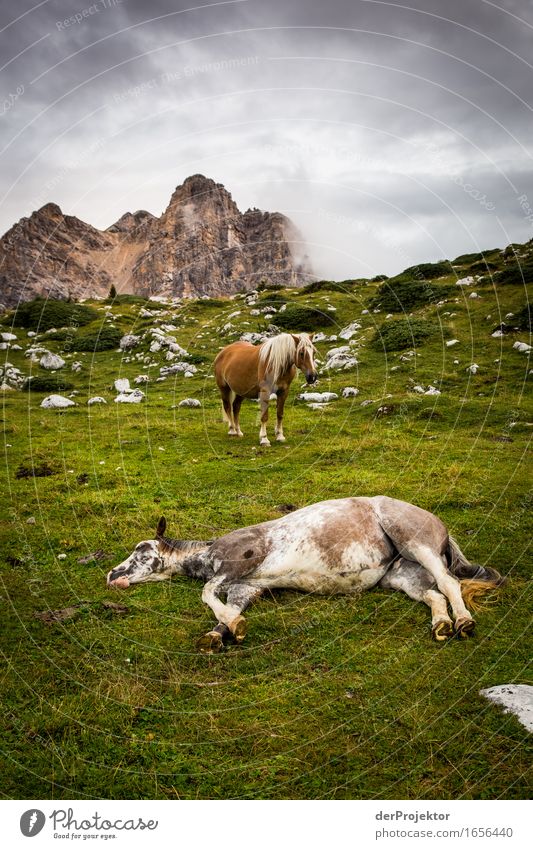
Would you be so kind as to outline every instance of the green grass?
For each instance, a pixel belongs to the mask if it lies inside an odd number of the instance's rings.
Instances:
[[[3,678],[1,794],[16,798],[527,798],[531,738],[518,722],[478,696],[479,688],[507,682],[529,683],[531,592],[528,558],[531,487],[526,460],[533,415],[525,400],[528,358],[512,348],[514,340],[530,341],[527,330],[494,340],[491,329],[525,304],[523,284],[484,288],[476,301],[454,288],[450,274],[451,296],[446,304],[422,306],[416,317],[447,329],[426,341],[408,362],[371,346],[376,327],[386,325],[383,314],[364,314],[380,283],[361,283],[351,292],[283,293],[287,300],[321,312],[334,305],[332,334],[356,318],[363,325],[355,340],[359,371],[322,376],[318,388],[339,393],[346,384],[360,387],[357,398],[340,399],[319,412],[294,401],[302,379],[297,376],[285,411],[287,443],[258,448],[257,405],[244,402],[241,419],[245,438],[228,439],[209,366],[224,340],[216,335],[230,313],[238,332],[261,329],[263,316],[253,317],[241,299],[189,303],[171,309],[159,321],[175,324],[177,341],[198,358],[198,373],[147,384],[147,400],[140,406],[113,404],[112,381],[145,373],[155,378],[165,357],[156,353],[157,368],[130,358],[148,352],[148,337],[129,358],[115,351],[69,353],[65,372],[77,391],[77,406],[61,412],[40,409],[41,394],[6,391],[2,411],[5,445],[1,577]],[[153,536],[159,515],[166,515],[171,535],[202,539],[279,515],[276,506],[288,502],[301,506],[326,498],[381,493],[412,501],[440,515],[472,560],[492,565],[511,578],[496,600],[479,613],[475,638],[438,645],[431,641],[428,609],[400,594],[375,590],[356,597],[324,598],[282,591],[261,600],[249,611],[249,633],[244,643],[212,657],[197,654],[194,641],[212,625],[212,614],[201,602],[201,584],[181,578],[120,593],[107,591],[104,574],[141,540]],[[138,321],[138,303],[113,305],[113,321],[125,334],[157,326],[158,319]],[[34,614],[80,604],[73,617],[50,625]],[[442,395],[428,398],[410,391],[414,384],[438,386]],[[27,374],[30,366],[22,351],[7,352],[8,360]],[[172,408],[184,397],[201,398],[202,410]],[[104,601],[122,601],[130,610],[121,616],[100,604]],[[100,548],[109,558],[80,565],[78,560]],[[91,395],[104,395],[107,406],[85,406]],[[380,403],[395,407],[392,416],[376,417]],[[16,476],[47,465],[46,476]],[[59,353],[61,342],[36,339]],[[80,373],[69,371],[73,358],[84,363]],[[320,356],[339,343],[318,343]],[[480,366],[475,376],[465,370],[474,361]],[[443,343],[453,337],[461,341],[450,349]]]

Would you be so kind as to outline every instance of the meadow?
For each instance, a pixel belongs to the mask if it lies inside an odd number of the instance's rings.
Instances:
[[[5,313],[0,330],[14,333],[22,350],[6,349],[1,356],[25,375],[43,376],[44,372],[24,354],[28,344],[41,344],[67,361],[58,378],[71,384],[76,406],[63,411],[40,408],[49,391],[3,391],[4,497],[1,550],[2,767],[0,791],[4,798],[250,798],[527,799],[531,789],[531,742],[523,726],[478,695],[481,688],[503,683],[531,683],[531,611],[530,556],[532,490],[527,458],[533,414],[526,392],[530,357],[512,346],[518,341],[530,344],[524,280],[512,274],[516,256],[493,251],[483,274],[483,257],[469,256],[437,270],[423,269],[425,295],[402,311],[394,305],[394,287],[417,282],[413,270],[383,288],[383,279],[314,284],[306,291],[264,289],[256,295],[155,305],[132,297],[86,303],[97,312],[89,323],[28,338],[16,315]],[[327,498],[385,493],[427,508],[443,519],[471,561],[492,565],[510,579],[476,616],[477,630],[473,639],[432,642],[429,610],[400,594],[377,589],[357,597],[321,597],[285,591],[261,599],[249,612],[247,640],[218,655],[199,655],[194,642],[214,621],[201,600],[201,585],[184,578],[117,591],[107,589],[104,575],[143,539],[152,538],[160,515],[166,515],[171,536],[206,540],[238,527],[279,516],[290,505],[302,506]],[[340,398],[317,410],[296,399],[305,381],[298,375],[285,408],[286,443],[259,448],[257,404],[244,402],[241,417],[244,439],[228,438],[210,365],[219,348],[247,332],[262,332],[287,312],[296,325],[305,308],[315,311],[317,329],[329,337],[356,320],[361,325],[349,342],[359,363],[347,371],[323,370],[326,352],[349,341],[317,341],[322,369],[316,391],[336,392]],[[157,382],[166,349],[151,354],[152,329],[168,324],[198,370],[191,378],[179,373]],[[148,376],[141,404],[115,403],[115,379]],[[116,330],[113,348],[96,352],[78,339]],[[520,329],[495,337],[491,334],[511,314],[522,317]],[[138,347],[124,354],[115,340],[127,332],[142,336]],[[402,341],[402,320],[423,331],[415,346]],[[522,266],[532,261],[532,244],[519,248]],[[200,409],[177,407],[184,398],[200,399]],[[457,279],[482,272],[470,286],[456,286]],[[103,396],[108,404],[86,405],[91,396]],[[355,397],[340,396],[347,385],[359,389]]]

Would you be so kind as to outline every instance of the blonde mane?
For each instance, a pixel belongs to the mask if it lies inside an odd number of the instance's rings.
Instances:
[[[275,383],[296,361],[297,354],[301,349],[308,350],[312,353],[314,349],[312,341],[306,333],[299,334],[299,343],[297,345],[292,335],[287,333],[283,333],[265,341],[260,348],[260,362],[265,365],[266,372],[270,380]]]

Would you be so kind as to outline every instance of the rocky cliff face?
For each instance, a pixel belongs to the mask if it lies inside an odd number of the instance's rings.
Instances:
[[[105,231],[100,231],[72,216],[65,216],[57,205],[50,203],[12,227],[0,240],[0,301],[9,306],[38,295],[75,298],[106,295],[112,283],[119,292],[180,297],[219,296],[253,288],[263,280],[290,286],[306,283],[311,272],[302,238],[290,220],[281,214],[250,210],[242,214],[223,185],[196,174],[176,188],[163,215],[158,218],[145,211],[125,214]]]

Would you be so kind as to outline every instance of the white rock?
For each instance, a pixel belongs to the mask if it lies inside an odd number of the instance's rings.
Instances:
[[[145,374],[140,374],[142,375],[138,375],[134,380],[134,383],[138,385],[143,384],[145,384],[149,382],[149,376]]]
[[[470,286],[474,281],[474,277],[472,276],[468,276],[466,277],[461,279],[457,281],[456,280],[456,285],[459,286]]]
[[[513,349],[515,349],[523,353],[528,353],[532,350],[532,346],[523,342],[517,341],[513,344]]]
[[[311,409],[317,410],[324,409],[328,406],[330,406],[326,403],[322,403],[312,402],[306,404]]]
[[[46,370],[52,370],[54,371],[62,368],[65,366],[65,362],[62,358],[55,354],[48,352],[42,356],[39,362],[40,366]]]
[[[476,363],[472,363],[471,365],[467,367],[466,371],[467,371],[472,374],[476,374],[480,366]]]
[[[194,373],[190,371],[186,371],[184,374],[185,379],[186,378],[190,378],[194,376]]]
[[[413,391],[419,394],[424,394],[425,390],[423,386],[419,385],[416,385],[412,387]]]
[[[510,312],[508,313],[507,313],[505,317],[506,319],[510,319],[510,318],[514,317],[514,313]]]
[[[342,396],[343,398],[354,397],[359,394],[359,389],[355,387],[345,387],[342,391]]]
[[[257,309],[251,309],[250,311],[250,315],[252,316],[256,316],[260,315],[260,311]]]
[[[70,407],[75,405],[75,403],[67,398],[56,394],[51,394],[53,395],[48,396],[42,401],[40,407],[48,409],[57,409]]]
[[[453,339],[446,341],[446,346],[449,347],[455,346],[455,345],[459,343],[459,340],[454,338],[455,339]]]
[[[435,387],[431,385],[429,385],[427,390],[423,393],[426,395],[433,396],[437,396],[441,394],[440,390],[439,390]]]
[[[366,401],[361,402],[361,407],[365,407],[374,403],[374,401],[372,400],[364,400]]]
[[[338,399],[338,395],[336,393],[328,392],[319,393],[317,392],[304,392],[297,396],[298,400],[302,400],[308,402],[319,403],[328,403]]]
[[[58,561],[59,560],[65,560],[67,557],[67,555],[63,553],[59,554],[57,556]]]
[[[17,336],[15,334],[8,332],[1,332],[0,336],[3,342],[12,342],[17,340]]]
[[[161,349],[161,344],[156,340],[154,340],[151,344],[149,349],[151,353],[156,353],[160,351]]]
[[[252,344],[257,344],[265,341],[268,337],[266,334],[254,332],[246,332],[240,336],[240,340],[249,342]]]
[[[184,374],[188,372],[195,374],[197,370],[195,366],[189,363],[180,361],[172,364],[171,366],[165,366],[160,368],[160,374],[164,376],[181,373]]]
[[[494,338],[499,338],[504,337],[505,334],[504,334],[502,330],[498,329],[497,329],[490,335]]]
[[[74,361],[76,362],[73,362],[71,367],[73,372],[77,373],[81,371],[82,367],[82,363],[78,361]]]
[[[469,296],[470,299],[479,299],[480,296],[475,292],[472,292]]]
[[[132,391],[130,385],[129,379],[125,378],[122,378],[115,380],[114,385],[115,390],[119,393],[127,393]]]
[[[456,365],[458,365],[460,361],[458,359],[454,359],[453,363]]]
[[[364,309],[366,310],[363,310],[361,314],[363,315],[367,315],[369,314],[369,310],[368,309]]]
[[[37,335],[36,332],[32,331],[28,331],[27,333],[27,337],[30,338],[32,338],[36,336]]]
[[[359,364],[355,356],[353,356],[353,350],[348,345],[330,349],[326,354],[326,361],[324,367],[327,370],[334,370],[349,369]]]
[[[191,398],[187,398],[178,403],[178,407],[196,408],[200,408],[202,406],[200,400]]]
[[[513,714],[524,727],[529,731],[533,731],[533,686],[529,685],[512,683],[496,686],[480,690],[480,694],[489,700],[504,707],[504,713],[508,713]]]
[[[14,391],[14,387],[3,381],[0,385],[0,390],[1,392],[10,391]]]
[[[361,323],[355,321],[350,324],[341,330],[338,334],[339,338],[347,340],[351,339],[361,328]]]
[[[115,403],[139,403],[143,401],[146,395],[140,390],[136,389],[127,393],[121,393],[114,399]]]
[[[87,403],[88,405],[99,404],[105,404],[107,403],[103,397],[99,396],[95,396],[91,398],[90,398]]]
[[[119,346],[121,350],[129,350],[134,348],[138,346],[140,342],[140,336],[133,334],[127,334],[122,337],[120,341]]]

